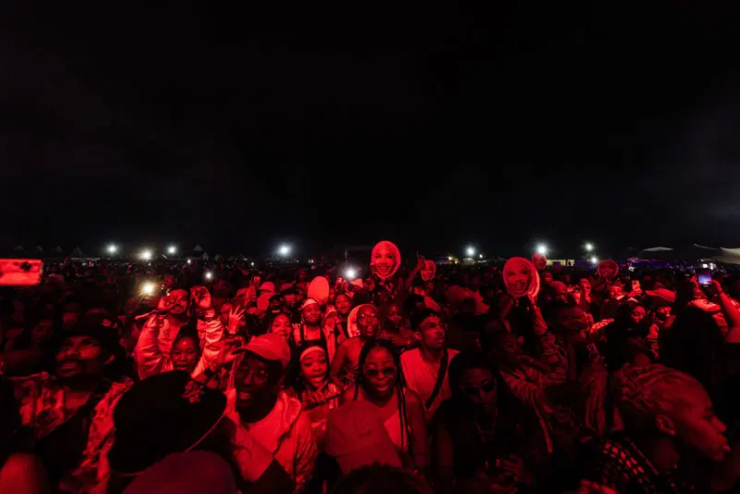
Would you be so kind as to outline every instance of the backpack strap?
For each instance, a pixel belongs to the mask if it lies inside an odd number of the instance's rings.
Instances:
[[[425,404],[425,408],[429,409],[439,394],[445,378],[448,366],[448,354],[447,349],[444,349],[442,357],[440,363],[440,367],[438,371],[437,377],[433,391],[429,398]]]

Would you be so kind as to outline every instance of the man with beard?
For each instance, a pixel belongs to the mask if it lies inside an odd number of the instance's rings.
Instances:
[[[116,331],[103,326],[83,325],[66,332],[56,346],[55,359],[55,370],[53,375],[44,372],[16,380],[16,392],[20,405],[20,413],[23,424],[32,430],[36,448],[49,475],[50,484],[76,492],[80,487],[80,483],[94,480],[107,472],[107,452],[113,440],[112,410],[120,397],[132,384],[129,379],[123,383],[112,382],[104,377],[104,370],[121,354]]]
[[[228,416],[237,424],[246,429],[253,438],[270,452],[274,458],[293,479],[296,492],[301,492],[314,467],[318,452],[310,420],[303,412],[301,403],[280,389],[291,354],[289,345],[278,334],[270,333],[253,338],[247,346],[244,355],[234,366],[234,388],[227,393],[229,404]],[[235,457],[239,459],[238,449],[244,446],[239,444],[237,435]]]
[[[447,375],[450,362],[459,351],[445,348],[446,328],[437,312],[427,309],[415,315],[412,321],[412,327],[420,346],[401,355],[401,363],[407,386],[419,395],[425,407],[427,420],[431,419],[437,409],[442,402],[451,396],[450,392],[449,379]]]

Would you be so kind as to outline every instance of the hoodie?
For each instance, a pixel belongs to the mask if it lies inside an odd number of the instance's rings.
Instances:
[[[316,462],[318,451],[310,420],[303,412],[301,403],[284,392],[280,392],[273,410],[260,421],[250,424],[243,424],[235,407],[236,397],[236,389],[227,390],[227,405],[226,414],[238,427],[244,430],[267,450],[293,480],[295,487],[294,492],[302,492]],[[240,444],[238,439],[241,435],[237,433],[234,448],[234,456],[242,473],[248,472],[252,466],[248,463],[249,455],[242,454],[242,450],[248,446]]]

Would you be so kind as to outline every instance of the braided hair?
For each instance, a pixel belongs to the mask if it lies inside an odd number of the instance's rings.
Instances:
[[[360,386],[367,391],[367,382],[365,378],[363,370],[364,364],[370,352],[375,349],[382,348],[388,351],[392,358],[397,368],[397,376],[395,386],[398,401],[399,417],[400,424],[401,450],[404,450],[404,432],[408,427],[408,422],[406,416],[406,406],[404,390],[406,385],[401,365],[400,355],[389,340],[376,340],[367,341],[363,347],[360,354],[356,380],[354,400],[358,400]]]
[[[681,399],[682,393],[676,392],[677,387],[703,389],[702,385],[695,379],[687,374],[659,364],[653,364],[638,366],[627,364],[611,375],[611,389],[615,405],[619,408],[626,423],[636,427],[644,427],[649,425],[657,414],[667,409],[677,401]]]

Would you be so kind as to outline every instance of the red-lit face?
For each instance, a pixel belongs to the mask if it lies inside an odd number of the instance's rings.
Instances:
[[[530,285],[532,282],[532,274],[526,263],[519,259],[515,259],[506,263],[504,271],[504,279],[505,277],[507,287],[513,296],[520,297],[526,295]]]
[[[382,242],[373,250],[372,259],[372,264],[377,275],[383,278],[388,278],[394,274],[398,261],[395,250],[394,250],[389,242]]]
[[[186,314],[188,307],[189,295],[187,291],[178,289],[171,292],[170,299],[174,304],[170,310],[170,313],[174,315]]]
[[[684,443],[692,447],[707,457],[715,461],[721,461],[729,450],[726,437],[723,435],[727,427],[715,416],[710,398],[705,390],[698,384],[690,385],[674,386],[669,392],[680,393],[681,402],[665,413],[674,421],[676,436]]]
[[[633,324],[638,324],[642,322],[646,315],[646,310],[641,306],[635,306],[632,310],[630,317]]]
[[[56,355],[56,374],[59,379],[68,379],[78,377],[96,375],[101,375],[104,367],[104,357],[102,348],[98,340],[88,336],[72,336],[65,339],[60,349]]]
[[[328,360],[326,354],[323,350],[316,350],[314,351],[310,351],[303,356],[300,361],[301,369],[301,373],[306,383],[317,389],[321,387],[328,379]]]
[[[483,369],[469,369],[464,372],[460,390],[465,396],[474,406],[482,408],[488,413],[495,411],[496,405],[496,390],[497,384],[493,375],[489,370]]]
[[[591,322],[585,311],[579,307],[570,307],[572,308],[562,309],[559,314],[559,323],[569,334],[574,335],[583,334],[590,326]]]
[[[436,271],[436,266],[434,262],[430,260],[426,260],[424,264],[424,268],[421,272],[421,276],[422,280],[427,281],[431,280],[434,278]]]
[[[534,254],[532,258],[532,262],[537,270],[539,271],[543,271],[547,266],[547,261],[546,257],[541,254],[537,253],[535,254]]]
[[[273,321],[271,326],[270,331],[277,334],[287,342],[290,338],[292,330],[292,326],[290,320],[288,316],[284,314],[279,314]]]
[[[166,275],[162,283],[162,289],[165,291],[172,289],[173,286],[174,288],[175,283],[175,279],[173,275]]]
[[[361,336],[366,339],[374,338],[377,334],[379,329],[379,324],[377,310],[374,306],[368,305],[362,307],[358,310],[356,323]]]
[[[303,309],[302,313],[304,321],[308,324],[313,325],[319,324],[322,315],[320,306],[315,303],[307,306]]]
[[[387,315],[386,319],[390,326],[394,328],[400,328],[403,320],[399,306],[395,304],[389,306]]]
[[[613,263],[609,262],[604,263],[600,264],[598,270],[598,274],[602,276],[603,278],[610,279],[614,278],[617,272],[615,267]]]
[[[335,302],[335,306],[339,314],[343,316],[347,316],[351,310],[351,302],[348,296],[342,294],[336,297]]]
[[[236,406],[237,410],[243,410],[247,409],[252,405],[263,400],[267,395],[275,392],[280,383],[275,383],[274,388],[270,384],[270,370],[268,365],[259,358],[249,353],[248,352],[235,368]]]
[[[517,339],[516,336],[508,332],[505,331],[497,336],[496,347],[497,356],[501,359],[509,363],[515,363],[521,354],[521,348]]]
[[[433,350],[438,350],[444,348],[445,341],[446,329],[438,316],[430,316],[422,321],[419,328],[421,347]]]
[[[45,319],[40,321],[32,330],[31,336],[32,342],[34,346],[40,346],[52,335],[53,325],[53,321]]]
[[[373,395],[380,398],[387,397],[393,393],[397,381],[398,373],[398,369],[392,356],[386,348],[379,347],[371,350],[368,354],[362,369],[367,386],[367,390]]]
[[[612,285],[609,289],[609,294],[610,298],[614,299],[618,299],[622,297],[624,295],[622,287],[618,285]]]
[[[543,273],[542,274],[542,278],[544,283],[547,284],[551,284],[553,281],[553,276],[551,272],[547,271]]]
[[[182,337],[177,340],[173,346],[171,352],[171,359],[175,370],[190,372],[194,369],[200,354],[199,348],[195,340],[190,337]]]

